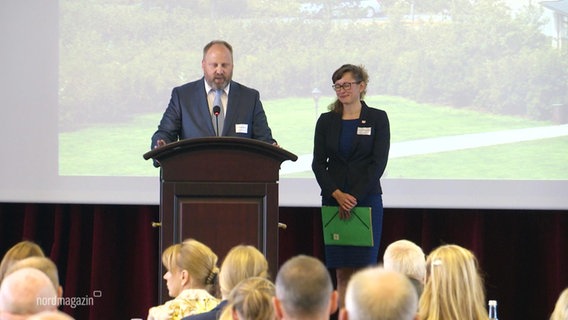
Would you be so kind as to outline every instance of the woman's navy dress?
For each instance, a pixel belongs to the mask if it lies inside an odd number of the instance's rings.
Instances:
[[[366,207],[371,207],[373,236],[374,247],[350,246],[325,245],[325,260],[328,268],[356,267],[359,268],[378,263],[378,250],[381,237],[383,213],[382,194],[370,194],[359,200],[357,206]],[[341,129],[339,150],[342,156],[348,159],[350,155],[359,122],[359,118],[352,120],[342,120],[342,127]],[[321,200],[323,205],[337,206],[338,204],[334,198]],[[340,186],[342,191],[349,193],[349,186]]]

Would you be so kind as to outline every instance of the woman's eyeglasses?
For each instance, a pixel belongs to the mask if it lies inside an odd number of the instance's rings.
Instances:
[[[353,82],[346,82],[342,84],[333,84],[332,87],[335,91],[340,91],[340,89],[349,90],[351,89],[352,84],[358,84],[362,81],[355,81]]]

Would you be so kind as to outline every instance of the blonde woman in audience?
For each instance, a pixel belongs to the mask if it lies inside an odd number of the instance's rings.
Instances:
[[[269,268],[268,263],[264,255],[256,248],[250,245],[237,245],[228,252],[221,266],[221,270],[219,276],[219,282],[222,299],[221,303],[211,311],[188,317],[183,319],[198,320],[214,320],[219,319],[221,313],[226,304],[231,291],[242,281],[248,278],[255,277],[259,277],[269,279]]]
[[[424,290],[419,302],[419,320],[461,320],[465,319],[472,320],[487,320],[488,316],[485,299],[484,284],[479,272],[478,261],[472,252],[457,245],[444,245],[437,248],[428,255],[426,262],[427,275]]]
[[[22,259],[35,256],[44,257],[45,255],[43,251],[40,246],[35,243],[31,241],[26,240],[18,243],[13,246],[5,253],[1,262],[0,263],[0,284],[5,276],[8,269],[16,262]]]
[[[228,298],[228,304],[224,309],[220,317],[221,320],[277,320],[272,300],[275,295],[275,285],[269,280],[262,277],[253,277],[244,280],[237,285],[231,292]]]
[[[555,308],[550,317],[550,320],[568,320],[568,288],[567,288],[563,290],[563,291],[560,295],[556,303]]]
[[[177,320],[190,315],[205,312],[214,308],[220,302],[217,298],[213,296],[217,277],[219,270],[217,266],[217,256],[208,246],[194,239],[188,239],[181,243],[170,246],[162,253],[162,261],[167,271],[163,278],[166,280],[169,295],[175,298],[162,305],[150,308],[148,318],[148,320],[161,320],[168,319]]]

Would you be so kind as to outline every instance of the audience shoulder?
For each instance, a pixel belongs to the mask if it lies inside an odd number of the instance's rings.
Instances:
[[[550,317],[550,320],[564,320],[568,319],[568,288],[565,288],[559,296],[555,305],[555,307]]]
[[[60,311],[44,311],[27,318],[26,320],[73,320],[75,319],[65,313]]]

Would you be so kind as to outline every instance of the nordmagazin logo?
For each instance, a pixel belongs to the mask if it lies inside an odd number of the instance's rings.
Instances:
[[[92,296],[87,295],[83,296],[65,297],[38,297],[36,300],[37,305],[41,305],[44,306],[48,305],[57,306],[67,306],[74,309],[79,306],[94,306],[94,298],[102,297],[102,291],[98,290],[94,290]]]

